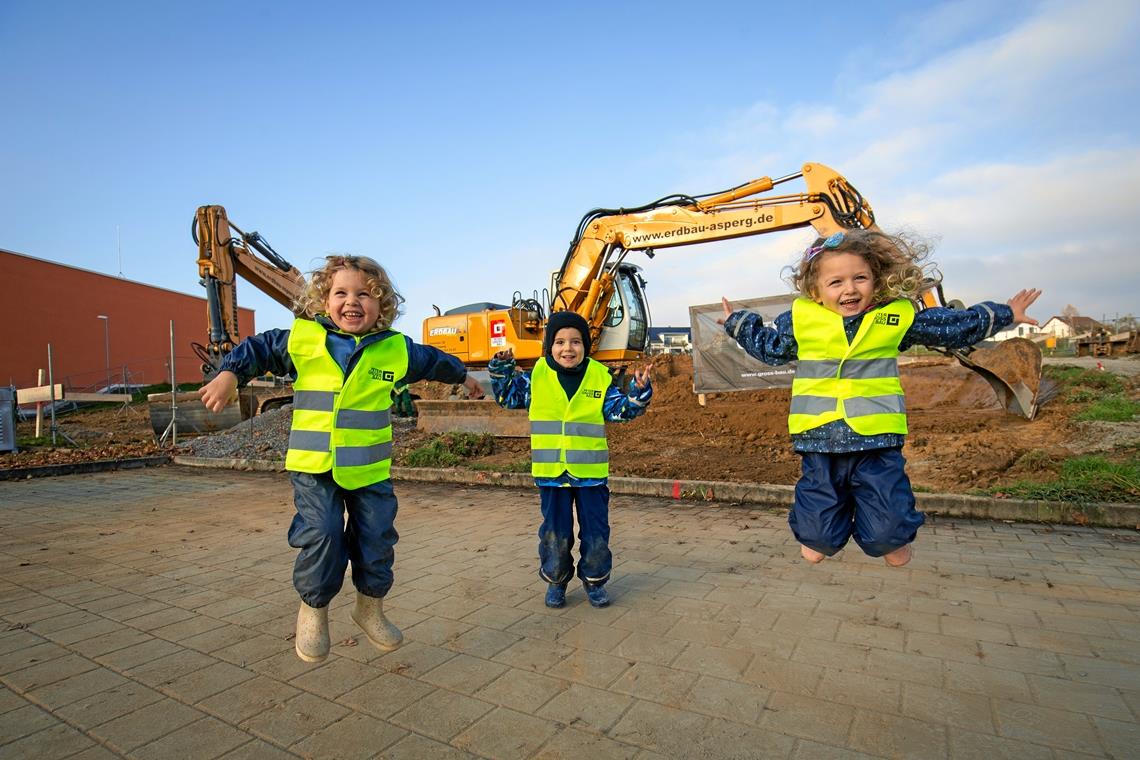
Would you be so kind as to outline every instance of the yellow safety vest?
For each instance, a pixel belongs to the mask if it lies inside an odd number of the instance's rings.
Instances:
[[[392,440],[390,409],[394,383],[407,374],[408,354],[404,336],[397,332],[365,347],[349,376],[345,378],[343,370],[326,348],[327,330],[313,320],[296,319],[289,336],[288,349],[296,370],[294,389],[294,407],[286,464],[286,470],[309,473],[331,472],[336,483],[345,489],[355,489],[388,479],[390,475]]]
[[[613,380],[605,365],[590,358],[579,388],[572,399],[568,399],[555,371],[550,368],[542,358],[535,365],[531,378],[531,401],[529,410],[533,477],[558,478],[564,471],[578,478],[608,478],[608,452],[602,403]]]
[[[793,329],[798,346],[798,359],[792,390],[789,430],[794,435],[842,418],[858,434],[908,433],[903,391],[899,378],[897,359],[899,345],[914,320],[915,308],[909,300],[899,299],[866,314],[853,340],[848,344],[841,316],[808,299],[797,298],[792,305]]]

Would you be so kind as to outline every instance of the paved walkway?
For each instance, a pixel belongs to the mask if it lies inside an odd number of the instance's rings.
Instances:
[[[289,485],[280,475],[167,468],[0,483],[0,757],[14,758],[412,758],[435,757],[544,758],[770,757],[1047,758],[1140,757],[1140,547],[1134,532],[938,520],[923,528],[913,566],[893,571],[850,550],[815,568],[800,562],[782,514],[734,506],[615,496],[613,607],[593,610],[575,586],[563,611],[545,609],[535,571],[536,494],[528,490],[400,483],[396,584],[387,607],[406,633],[406,646],[385,656],[372,649],[348,620],[349,592],[338,596],[332,614],[333,656],[319,666],[297,660],[290,639],[298,599],[290,584],[292,554],[283,537],[292,512]]]

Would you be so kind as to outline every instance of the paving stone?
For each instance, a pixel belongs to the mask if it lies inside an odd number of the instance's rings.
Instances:
[[[1042,744],[1065,750],[1099,755],[1104,751],[1092,721],[1084,714],[999,700],[995,700],[995,714],[997,719],[999,735],[1037,744]]]
[[[293,746],[292,750],[307,757],[324,758],[337,758],[341,760],[366,760],[375,756],[407,734],[405,730],[371,716],[352,714],[319,730]]]
[[[446,742],[475,723],[482,716],[494,708],[491,704],[449,691],[437,689],[420,700],[392,716],[391,721],[397,725],[438,740]]]
[[[516,668],[509,668],[501,676],[475,693],[477,698],[523,712],[534,713],[552,698],[571,686],[567,681]]]
[[[706,733],[712,723],[712,719],[698,713],[668,707],[651,702],[637,700],[608,733],[612,738],[641,747],[667,754],[677,749],[694,745],[696,739]]]
[[[204,714],[170,699],[163,699],[123,714],[107,722],[90,729],[91,734],[123,751],[130,751],[183,727],[204,718]]]
[[[11,742],[0,747],[6,760],[53,760],[74,757],[76,753],[97,746],[94,741],[80,732],[62,723],[56,723],[55,725]]]
[[[777,691],[769,699],[760,722],[761,727],[778,733],[808,738],[826,743],[842,745],[847,736],[849,727],[855,713],[853,708],[833,702]]]
[[[463,750],[487,757],[529,757],[543,744],[561,728],[557,723],[505,708],[499,706],[452,740],[453,745]]]
[[[946,728],[909,718],[857,709],[851,728],[849,746],[859,751],[891,758],[921,759],[928,758],[946,758],[948,744]]]
[[[508,666],[463,654],[460,654],[422,675],[422,680],[434,685],[470,695],[476,692],[504,673]]]
[[[604,733],[616,723],[634,701],[628,696],[593,688],[575,683],[549,701],[536,712],[538,716],[576,727]]]
[[[162,701],[164,697],[161,693],[132,681],[125,681],[119,685],[68,704],[55,710],[60,717],[83,728],[91,728],[152,704]]]
[[[251,677],[225,689],[200,700],[196,706],[230,723],[240,723],[266,710],[283,703],[300,694],[299,690],[291,686],[263,676],[250,674]]]
[[[331,701],[307,693],[303,693],[283,703],[276,704],[242,723],[240,727],[279,746],[289,746],[350,714],[350,710]]]
[[[384,760],[463,760],[467,758],[475,758],[476,756],[445,744],[410,732],[403,738],[387,749],[383,754]]]
[[[618,678],[631,666],[629,661],[618,657],[582,650],[573,650],[571,654],[547,669],[545,674],[558,678],[573,681],[598,688],[603,688],[614,682]]]
[[[596,758],[600,760],[628,760],[635,757],[652,760],[653,755],[634,746],[571,727],[563,729],[555,735],[533,756],[533,760],[578,760],[582,758]]]
[[[249,735],[211,717],[207,717],[170,733],[133,751],[132,755],[144,760],[168,760],[172,758],[216,758],[246,743],[249,739]]]

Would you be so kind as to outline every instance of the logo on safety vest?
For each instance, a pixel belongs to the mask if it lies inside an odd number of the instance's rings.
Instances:
[[[883,324],[893,326],[900,324],[900,317],[898,314],[884,313],[880,313],[876,315],[875,324]]]
[[[370,378],[374,380],[379,380],[387,382],[394,382],[394,372],[387,370],[382,370],[375,368],[371,368],[369,371]]]
[[[601,398],[603,394],[600,390],[583,389],[580,394],[588,398]]]

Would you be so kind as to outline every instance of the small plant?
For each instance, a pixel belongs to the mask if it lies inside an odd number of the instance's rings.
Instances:
[[[494,447],[494,437],[489,434],[461,433],[447,433],[437,437],[426,445],[407,453],[402,459],[402,464],[412,467],[450,467],[458,465],[462,460],[490,454]]]
[[[1015,462],[1014,467],[1019,469],[1036,472],[1048,471],[1054,469],[1056,463],[1054,457],[1048,452],[1042,449],[1031,449],[1020,456]]]

